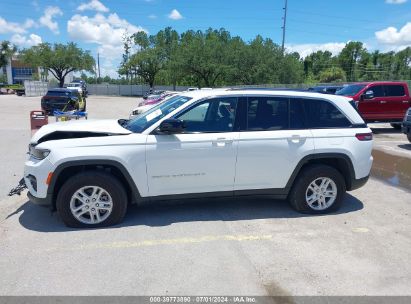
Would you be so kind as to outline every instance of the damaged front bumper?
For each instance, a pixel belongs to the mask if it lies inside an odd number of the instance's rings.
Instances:
[[[23,177],[19,182],[19,183],[16,187],[12,188],[8,194],[8,196],[19,195],[21,195],[21,192],[28,188],[27,187],[27,186]]]

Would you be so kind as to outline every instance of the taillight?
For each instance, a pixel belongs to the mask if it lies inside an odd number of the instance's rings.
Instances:
[[[373,137],[372,133],[359,133],[354,136],[360,141],[369,141],[373,139]]]

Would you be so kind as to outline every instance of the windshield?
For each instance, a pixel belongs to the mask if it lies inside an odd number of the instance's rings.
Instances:
[[[351,85],[347,86],[336,92],[336,95],[349,96],[353,96],[357,94],[360,91],[367,85],[363,84],[354,84],[356,85]]]
[[[136,133],[140,133],[154,124],[167,115],[187,102],[193,98],[182,96],[176,96],[171,98],[165,102],[158,105],[130,120],[122,126],[131,131]]]

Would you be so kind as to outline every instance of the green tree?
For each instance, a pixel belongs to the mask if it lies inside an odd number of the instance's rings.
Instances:
[[[318,51],[309,55],[305,58],[303,62],[304,66],[304,75],[308,78],[311,74],[314,79],[318,79],[321,72],[334,66],[338,66],[338,64],[330,51]]]
[[[10,41],[2,41],[0,44],[0,68],[1,68],[7,65],[7,64],[11,58],[17,51],[17,47],[9,42]]]
[[[178,33],[170,27],[168,27],[163,30],[159,31],[156,37],[156,46],[161,49],[164,56],[164,64],[163,66],[164,76],[166,83],[172,83],[175,89],[177,82],[181,80],[184,74],[180,68],[180,64],[178,60],[178,55],[179,41],[180,37]]]
[[[280,65],[279,74],[280,72],[279,79],[280,83],[285,84],[295,84],[302,83],[304,79],[304,74],[303,63],[301,59],[300,60],[300,55],[296,52],[290,54],[286,54],[282,59]]]
[[[215,87],[219,82],[223,84],[223,79],[229,68],[227,59],[229,56],[229,42],[231,38],[230,33],[223,29],[217,30],[208,29],[204,34],[202,31],[188,31],[182,34],[178,55],[179,64],[183,71],[183,72],[191,75],[197,86]]]
[[[347,80],[351,82],[357,81],[358,72],[357,70],[358,66],[358,62],[360,61],[363,56],[367,54],[367,50],[364,47],[362,42],[349,42],[343,49],[338,57],[338,61],[341,67],[345,71],[347,78]]]
[[[135,70],[137,75],[140,77],[153,89],[155,81],[157,73],[162,69],[163,60],[162,56],[157,49],[153,48],[147,48],[136,53],[131,56],[128,65],[129,68]]]
[[[65,45],[61,44],[56,44],[52,45],[48,43],[43,43],[24,50],[19,54],[22,61],[28,64],[38,66],[50,72],[58,81],[60,87],[63,87],[65,78],[70,72],[79,71],[86,71],[93,72],[95,61],[88,51],[81,50],[75,43],[69,43]]]
[[[345,82],[346,80],[346,76],[345,72],[342,68],[338,67],[332,67],[324,70],[320,73],[319,77],[319,81],[322,83],[341,82]]]
[[[395,74],[395,78],[401,80],[410,80],[411,78],[411,47],[407,47],[407,48],[395,54],[395,69],[394,67]]]

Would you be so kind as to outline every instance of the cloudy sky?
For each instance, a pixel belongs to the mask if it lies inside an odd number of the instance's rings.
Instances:
[[[102,74],[115,77],[122,53],[122,38],[125,32],[132,33],[143,30],[152,35],[169,25],[180,32],[190,29],[224,28],[248,41],[258,34],[271,38],[280,45],[282,34],[281,29],[284,0],[209,0],[205,1],[193,0],[1,0],[0,21],[0,40],[10,40],[20,48],[28,47],[43,42],[62,42],[73,41],[96,56],[100,53]],[[346,42],[356,40],[364,42],[371,51],[377,49],[384,51],[401,49],[411,45],[411,0],[346,0],[342,1],[316,0],[305,1],[299,0],[288,0],[289,5],[286,42],[288,50],[297,51],[304,56],[315,50],[329,50],[336,54],[342,49]]]

